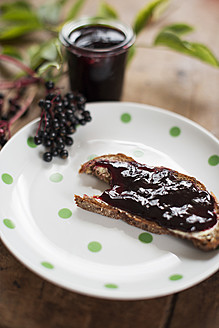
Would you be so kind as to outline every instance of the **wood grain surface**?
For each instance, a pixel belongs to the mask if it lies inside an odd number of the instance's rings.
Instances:
[[[41,278],[21,264],[0,241],[0,328],[99,328],[142,328],[146,327],[159,328],[217,328],[219,324],[219,271],[201,283],[184,291],[168,296],[146,300],[134,301],[113,301],[95,298],[68,291],[52,284]],[[137,52],[127,71],[122,100],[148,104],[164,108],[183,115],[198,123],[219,138],[219,70],[193,59],[165,49],[150,47],[151,41],[159,28],[163,25],[175,22],[185,22],[196,26],[195,32],[188,36],[188,40],[202,42],[211,47],[219,59],[219,0],[185,0],[183,1],[175,1],[168,13],[160,23],[149,28],[140,35],[137,41]],[[120,12],[121,20],[131,23],[134,15],[148,0],[107,0]],[[18,122],[13,130],[13,134],[27,123],[39,115],[39,111],[33,107],[28,116]],[[83,14],[94,15],[99,1],[95,0],[88,0],[83,10]],[[35,4],[44,2],[34,0]],[[64,79],[66,86],[68,82]]]

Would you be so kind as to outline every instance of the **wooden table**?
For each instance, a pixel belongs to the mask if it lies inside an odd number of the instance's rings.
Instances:
[[[206,280],[193,287],[178,293],[160,298],[136,301],[112,301],[90,297],[71,292],[56,286],[44,280],[23,266],[0,242],[0,328],[40,328],[45,327],[66,328],[70,327],[81,328],[127,328],[131,327],[176,328],[215,328],[219,326],[219,271]],[[195,121],[219,138],[219,70],[192,59],[173,52],[157,48],[147,48],[139,47],[138,51],[127,72],[123,96],[123,101],[130,101],[158,106],[183,115]],[[219,40],[218,36],[219,24],[219,0],[191,0],[189,1],[177,1],[169,13],[161,23],[150,28],[141,34],[138,40],[138,45],[149,44],[159,26],[173,22],[186,22],[196,26],[196,30],[188,39],[202,42],[210,46],[219,59]],[[141,8],[146,1],[138,0],[133,1],[129,0],[124,1],[108,0],[121,14],[121,18],[131,23],[134,12]],[[94,14],[97,1],[88,1],[84,9],[84,13]],[[28,117],[18,123],[16,130],[39,114],[33,111]]]

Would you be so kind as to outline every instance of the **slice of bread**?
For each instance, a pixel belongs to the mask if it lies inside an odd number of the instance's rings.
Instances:
[[[129,212],[110,205],[99,198],[99,196],[91,196],[85,195],[82,197],[78,195],[75,195],[75,201],[78,207],[93,212],[115,219],[122,220],[129,224],[150,232],[158,234],[166,234],[175,236],[192,241],[195,247],[206,251],[216,249],[219,244],[219,205],[214,195],[215,211],[217,215],[217,221],[214,226],[206,230],[194,232],[185,232],[180,230],[167,228],[162,226],[155,222],[141,217],[137,215],[134,215]],[[109,184],[111,180],[111,175],[107,168],[96,166],[96,162],[99,161],[105,160],[121,162],[135,162],[134,159],[123,154],[119,153],[120,154],[110,154],[97,157],[83,164],[80,169],[79,173],[91,174]],[[178,179],[183,180],[188,180],[194,183],[199,189],[207,191],[204,185],[193,177],[171,170]]]

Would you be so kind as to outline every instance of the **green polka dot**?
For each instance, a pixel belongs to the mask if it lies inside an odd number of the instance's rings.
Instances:
[[[13,177],[9,174],[6,173],[2,174],[2,181],[6,184],[12,184],[13,182]]]
[[[63,175],[59,173],[55,173],[51,174],[49,178],[51,182],[61,182],[63,179]]]
[[[175,126],[173,127],[169,130],[170,135],[174,137],[176,137],[180,135],[181,131],[181,129],[179,127]]]
[[[219,156],[217,155],[213,155],[209,157],[208,161],[209,165],[214,166],[218,165],[219,163]]]
[[[174,281],[182,279],[184,277],[180,274],[175,274],[173,275],[172,275],[168,278],[172,281]]]
[[[88,249],[92,252],[98,252],[102,249],[102,245],[98,242],[97,241],[93,241],[88,244]]]
[[[59,210],[58,214],[61,218],[66,219],[71,217],[72,215],[71,209],[70,211],[68,208],[63,208]]]
[[[31,135],[31,137],[28,137],[27,142],[28,146],[32,148],[36,148],[38,146],[34,143],[34,139]]]
[[[128,113],[123,113],[121,116],[121,121],[124,123],[129,123],[131,120],[131,115]]]
[[[107,283],[109,284],[105,284],[105,287],[111,289],[116,289],[119,287],[117,285],[112,283]]]
[[[54,267],[51,263],[47,262],[41,262],[41,265],[48,269],[53,269]]]
[[[153,237],[150,233],[144,232],[142,233],[138,236],[138,239],[143,243],[151,243],[153,239]]]
[[[15,225],[12,220],[8,219],[4,219],[3,222],[6,227],[10,229],[14,229],[15,227]]]
[[[87,159],[87,160],[91,160],[95,158],[96,157],[98,156],[96,154],[92,154],[88,156]]]
[[[138,157],[142,157],[144,154],[144,152],[140,150],[134,150],[133,153],[134,156]]]

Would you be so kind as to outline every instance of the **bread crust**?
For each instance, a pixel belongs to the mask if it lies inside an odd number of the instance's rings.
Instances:
[[[85,195],[82,197],[78,195],[75,195],[75,201],[77,206],[85,210],[97,213],[114,219],[121,220],[129,224],[152,233],[161,234],[166,234],[189,240],[194,244],[194,246],[205,251],[212,250],[218,247],[219,243],[219,205],[214,195],[213,195],[215,202],[215,207],[217,215],[217,223],[210,229],[198,232],[184,232],[177,230],[162,227],[155,222],[130,213],[110,205],[98,198],[98,196],[92,196],[92,197]],[[111,182],[111,176],[107,168],[99,167],[95,166],[96,161],[101,160],[105,160],[125,162],[137,162],[132,158],[121,153],[115,154],[103,155],[95,158],[83,164],[80,169],[79,173],[91,174],[107,183]],[[193,177],[171,170],[179,179],[186,179],[193,182],[202,190],[206,190],[206,187],[199,181]]]

